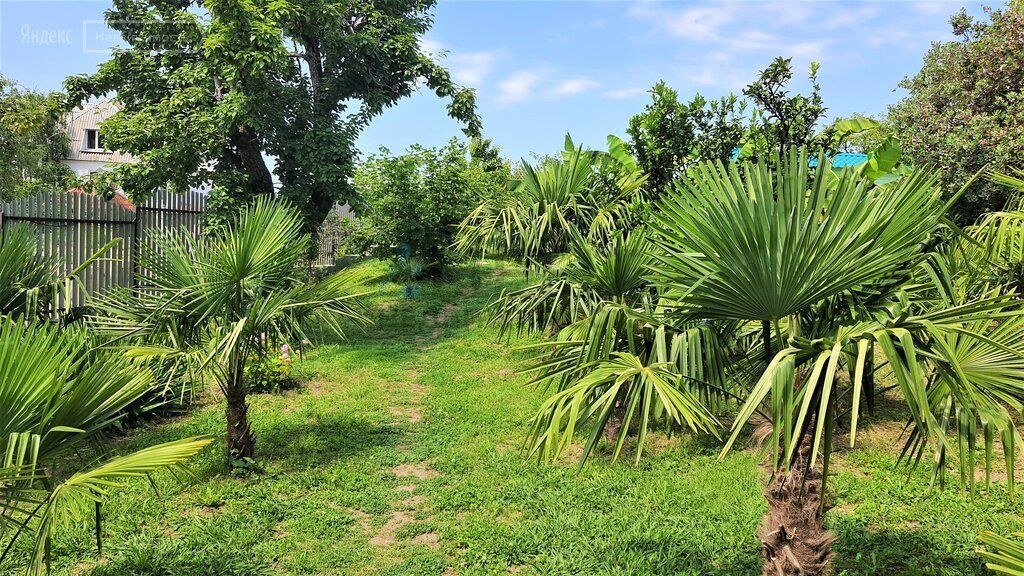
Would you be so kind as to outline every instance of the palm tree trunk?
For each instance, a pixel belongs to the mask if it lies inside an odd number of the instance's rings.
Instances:
[[[231,362],[224,389],[226,400],[226,419],[227,423],[226,440],[227,455],[229,462],[244,458],[252,458],[254,451],[254,439],[248,419],[248,407],[244,377],[245,358],[240,355]]]
[[[820,469],[806,465],[811,453],[811,436],[806,434],[799,450],[799,454],[788,474],[775,476],[765,492],[769,510],[763,519],[759,535],[764,563],[763,576],[816,576],[824,573],[831,551],[831,544],[835,538],[823,527],[821,499],[824,480]]]

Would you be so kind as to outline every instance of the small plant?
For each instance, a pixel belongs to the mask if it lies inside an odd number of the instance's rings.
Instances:
[[[416,282],[421,278],[426,267],[420,259],[408,253],[408,248],[402,253],[398,254],[392,261],[392,270],[391,275],[392,281],[404,285],[406,298],[413,298],[415,294]]]
[[[276,393],[295,387],[296,382],[292,376],[294,362],[293,349],[287,344],[282,344],[279,349],[275,349],[270,353],[260,356],[255,356],[251,358],[246,369],[246,377],[249,383],[250,391],[256,393]]]

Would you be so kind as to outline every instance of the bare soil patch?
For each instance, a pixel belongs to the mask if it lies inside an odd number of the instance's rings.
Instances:
[[[391,470],[397,477],[414,477],[421,480],[442,477],[441,473],[431,468],[424,463],[415,463],[413,464],[403,464],[395,467]]]
[[[422,421],[422,413],[419,407],[412,406],[402,407],[394,406],[389,409],[390,414],[393,416],[404,418],[411,424],[416,424]]]

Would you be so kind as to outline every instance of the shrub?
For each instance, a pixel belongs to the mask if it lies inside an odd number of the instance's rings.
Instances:
[[[933,165],[942,171],[941,183],[946,196],[954,194],[984,165],[1003,172],[1020,162],[1019,155],[1024,146],[1024,3],[1012,2],[1003,10],[989,10],[990,22],[976,21],[962,11],[951,19],[953,31],[961,37],[954,41],[934,44],[926,56],[921,70],[914,76],[903,81],[901,86],[909,91],[909,96],[890,109],[890,116],[908,160],[916,165]],[[995,183],[979,180],[955,203],[951,215],[962,225],[971,223],[982,213],[1001,209],[1007,200],[1006,190]]]
[[[353,246],[360,246],[378,258],[389,259],[395,255],[397,249],[419,259],[427,270],[437,270],[457,260],[456,252],[451,249],[457,226],[481,199],[493,194],[494,189],[502,185],[508,174],[504,164],[497,167],[469,157],[467,146],[454,139],[440,149],[412,146],[406,154],[393,156],[385,147],[362,163],[356,171],[355,183],[361,202],[355,213],[362,223],[354,230]]]

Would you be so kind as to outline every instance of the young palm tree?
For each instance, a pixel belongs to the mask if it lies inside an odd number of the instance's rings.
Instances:
[[[562,327],[552,341],[533,347],[538,353],[532,369],[534,383],[555,389],[533,420],[530,453],[542,460],[554,460],[570,443],[577,428],[591,428],[581,465],[603,437],[614,445],[613,459],[618,457],[628,436],[637,437],[636,460],[641,457],[648,430],[656,426],[688,428],[697,432],[714,433],[718,423],[705,406],[724,391],[716,330],[708,325],[665,328],[656,321],[656,296],[646,276],[655,248],[640,228],[613,238],[607,247],[598,248],[576,235],[566,266],[546,273],[538,284],[501,296],[494,310],[504,329],[513,323],[531,328],[557,323]]]
[[[590,238],[603,240],[609,232],[621,227],[646,177],[625,150],[625,144],[616,138],[609,137],[609,152],[585,150],[567,137],[561,159],[551,159],[536,166],[523,162],[520,169],[520,177],[510,183],[508,188],[496,196],[485,200],[461,223],[456,239],[456,247],[465,254],[492,253],[519,260],[529,267],[542,267],[568,251],[572,234],[577,233]]]
[[[61,275],[61,262],[57,257],[45,254],[40,248],[37,237],[29,224],[21,223],[5,229],[0,239],[0,315],[19,315],[38,319],[53,318],[65,324],[78,318],[81,314],[74,314],[70,304],[73,286],[78,280],[78,275],[119,240],[112,241],[100,249],[67,275]],[[56,310],[55,306],[61,296],[66,304],[63,310]]]
[[[343,271],[315,284],[300,279],[301,264],[307,252],[308,237],[302,233],[302,219],[295,210],[279,201],[260,199],[242,210],[234,225],[210,238],[187,236],[163,238],[156,249],[144,255],[141,268],[146,272],[136,293],[120,293],[102,300],[96,306],[100,313],[89,320],[97,330],[133,347],[135,355],[170,359],[185,357],[214,376],[226,400],[226,451],[232,463],[254,456],[254,439],[248,417],[246,363],[285,344],[306,339],[305,329],[316,320],[342,334],[342,321],[366,322],[355,306],[362,278],[350,271]]]
[[[600,249],[578,241],[586,231],[566,232],[569,254],[549,261],[537,283],[502,295],[491,308],[504,330],[559,329],[553,341],[535,346],[534,381],[555,388],[533,421],[530,452],[543,460],[556,457],[581,427],[591,427],[583,459],[589,456],[604,431],[618,456],[626,434],[637,433],[640,446],[650,424],[657,422],[706,431],[714,422],[706,408],[723,396],[742,395],[742,404],[722,454],[728,453],[753,417],[769,425],[776,475],[766,494],[771,508],[761,532],[766,574],[818,574],[825,568],[832,540],[821,524],[824,484],[838,419],[848,413],[853,445],[863,396],[871,403],[875,349],[888,361],[912,416],[903,459],[915,466],[930,452],[935,480],[943,483],[952,454],[958,458],[962,482],[973,487],[974,448],[979,436],[985,437],[985,470],[991,470],[996,437],[1002,440],[1011,484],[1018,435],[1010,414],[1024,402],[1024,318],[1019,301],[997,286],[960,273],[947,245],[951,232],[934,174],[923,169],[880,180],[873,166],[835,171],[825,158],[814,168],[806,150],[792,150],[787,158],[765,163],[704,163],[693,168],[648,216],[648,229],[608,235],[615,240]]]
[[[111,459],[66,477],[53,475],[56,468],[64,469],[76,461],[65,456],[99,439],[103,432],[120,419],[124,409],[150,389],[153,377],[122,353],[94,349],[88,336],[82,330],[6,318],[0,319],[0,494],[0,563],[21,536],[31,533],[36,538],[26,565],[30,574],[42,573],[49,564],[52,537],[56,532],[94,512],[98,532],[100,505],[105,495],[123,479],[140,476],[165,467],[177,466],[209,444],[209,440],[192,438],[151,447],[127,456]]]
[[[760,325],[765,362],[735,420],[723,454],[729,451],[757,410],[769,409],[777,476],[767,493],[771,509],[761,533],[767,574],[820,574],[827,560],[830,539],[821,527],[823,477],[827,474],[837,418],[849,409],[851,446],[855,441],[859,409],[870,352],[877,347],[891,367],[911,414],[911,431],[903,455],[915,465],[930,451],[935,479],[942,481],[952,453],[959,455],[962,481],[973,488],[973,449],[980,430],[986,440],[986,469],[991,467],[994,438],[1002,438],[1011,484],[1017,434],[1010,411],[1024,401],[1024,318],[1019,303],[996,289],[968,291],[958,287],[942,271],[948,269],[936,248],[944,235],[946,209],[931,173],[920,169],[890,184],[877,185],[858,171],[846,169],[833,176],[827,160],[809,170],[807,152],[794,151],[774,170],[763,164],[701,165],[655,213],[657,238],[666,251],[653,268],[672,315],[680,320],[723,319]]]

